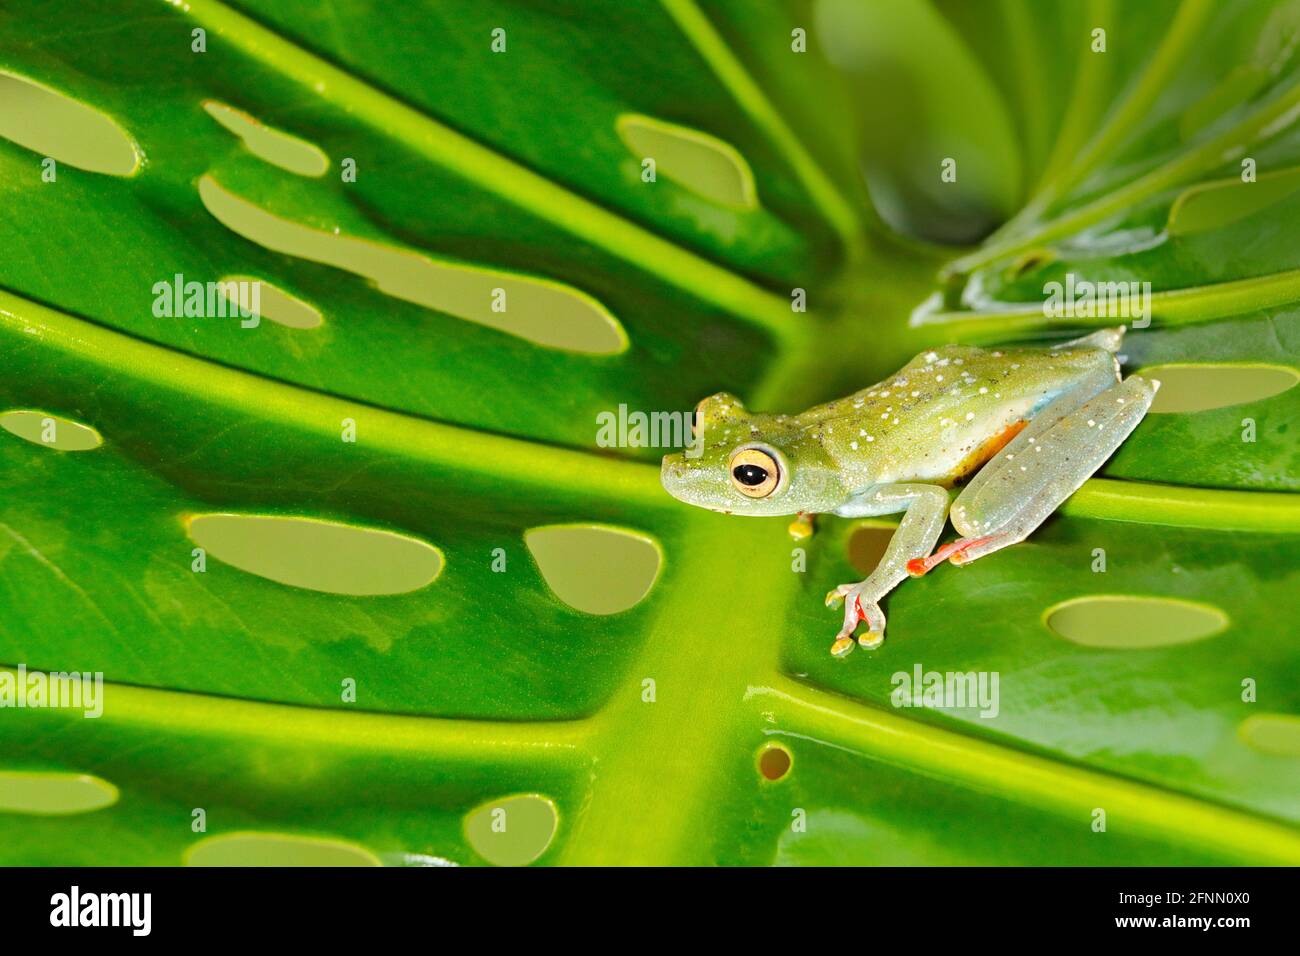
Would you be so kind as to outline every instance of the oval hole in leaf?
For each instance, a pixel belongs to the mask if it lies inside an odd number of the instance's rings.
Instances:
[[[441,551],[426,542],[389,531],[303,517],[220,513],[193,516],[188,519],[188,536],[211,556],[238,569],[287,585],[332,593],[362,596],[400,594],[427,586],[438,576],[444,563]]]
[[[86,171],[124,177],[133,175],[140,166],[142,152],[129,134],[114,120],[98,110],[62,93],[15,74],[0,71],[0,135],[41,155]]]
[[[296,136],[263,124],[250,115],[221,102],[209,100],[203,103],[204,109],[225,128],[241,139],[248,150],[257,157],[288,171],[302,176],[319,177],[329,170],[329,160],[325,153],[313,144]]]
[[[215,218],[238,235],[274,251],[339,268],[372,280],[380,291],[424,307],[457,316],[548,347],[592,354],[614,354],[626,349],[628,342],[621,325],[598,301],[574,288],[544,279],[461,264],[435,261],[416,252],[384,246],[370,241],[316,230],[274,215],[223,188],[208,174],[199,179],[200,199]],[[493,311],[493,303],[504,301],[504,311]]]
[[[467,842],[483,859],[497,866],[521,866],[532,862],[543,854],[553,839],[558,824],[558,814],[553,801],[539,795],[519,795],[483,804],[467,815],[464,822],[464,831]]]
[[[1170,237],[1185,236],[1222,228],[1267,208],[1272,207],[1300,189],[1300,167],[1260,175],[1254,183],[1247,183],[1235,178],[1197,185],[1181,193],[1170,208],[1166,229]]]
[[[623,114],[616,120],[616,129],[625,144],[638,160],[649,157],[654,159],[657,171],[702,197],[721,204],[746,209],[756,209],[758,205],[754,176],[743,156],[731,145],[707,133],[637,114]]]
[[[103,444],[102,436],[92,427],[63,417],[37,410],[14,410],[0,413],[0,428],[16,436],[43,447],[70,452],[92,450]]]
[[[378,857],[365,848],[345,841],[323,838],[271,833],[241,832],[208,837],[192,845],[184,854],[184,865],[199,867],[364,867],[382,865]]]
[[[258,310],[261,317],[286,327],[296,329],[313,329],[324,323],[320,311],[302,300],[280,289],[268,281],[248,276],[227,276],[219,280],[223,294],[246,312],[251,311],[252,283],[258,283]],[[227,293],[229,288],[237,294],[232,297]]]
[[[662,556],[656,541],[642,534],[622,529],[596,525],[557,525],[529,529],[525,534],[525,541],[547,584],[559,599],[577,610],[598,615],[614,614],[631,608],[646,596],[657,576]]]
[[[110,783],[94,775],[56,772],[0,771],[0,812],[7,812],[37,815],[69,815],[95,811],[115,804],[120,796],[117,788]]]
[[[849,562],[853,568],[865,576],[875,570],[897,530],[897,526],[864,525],[853,529],[847,543],[847,553]]]
[[[1063,638],[1087,647],[1106,649],[1152,649],[1202,640],[1222,632],[1228,626],[1228,617],[1220,610],[1210,606],[1171,598],[1125,595],[1096,595],[1066,601],[1045,611],[1044,620],[1050,629]]]
[[[1293,715],[1268,713],[1255,715],[1245,720],[1239,725],[1238,732],[1242,740],[1253,749],[1271,756],[1300,757],[1300,717]]]
[[[787,776],[792,766],[792,756],[789,750],[783,745],[774,743],[766,745],[760,749],[757,759],[757,764],[760,774],[765,780],[774,782],[782,779]]]
[[[1157,379],[1162,383],[1150,409],[1150,413],[1189,413],[1259,401],[1285,392],[1300,381],[1300,373],[1290,367],[1266,365],[1200,364],[1172,364],[1145,368],[1139,374]]]

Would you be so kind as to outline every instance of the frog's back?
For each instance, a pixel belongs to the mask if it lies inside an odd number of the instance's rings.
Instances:
[[[990,350],[953,344],[920,353],[895,374],[848,397],[810,410],[799,417],[803,422],[824,424],[832,453],[840,452],[847,462],[865,452],[868,460],[861,463],[875,481],[926,481],[952,484],[983,464],[1035,414],[1065,390],[1087,379],[1117,375],[1117,364],[1109,349],[1083,344],[1058,349],[1022,348]]]
[[[1007,400],[1034,395],[1050,395],[1080,379],[1095,374],[1099,368],[1117,369],[1113,355],[1105,349],[1088,346],[1073,348],[1013,348],[990,350],[969,346],[954,345],[919,353],[891,379],[906,382],[906,397],[917,401],[919,405],[945,410],[996,392]],[[896,384],[891,397],[897,397],[900,385]],[[881,385],[888,391],[890,379]]]
[[[931,409],[946,411],[996,392],[1006,399],[1053,392],[1096,373],[1099,368],[1117,372],[1114,356],[1109,350],[1089,345],[1067,348],[1012,348],[992,350],[962,345],[949,345],[919,353],[896,373],[849,396],[810,409],[795,418],[806,425],[856,414],[895,412],[902,420],[904,413],[916,413]]]

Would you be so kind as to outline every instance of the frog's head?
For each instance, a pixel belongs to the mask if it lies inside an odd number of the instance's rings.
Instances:
[[[681,501],[720,512],[757,516],[790,515],[803,511],[817,513],[833,510],[848,497],[835,465],[823,447],[817,430],[799,426],[794,418],[781,415],[750,414],[733,394],[719,393],[703,400],[696,408],[692,447],[663,458],[661,480],[666,490]]]

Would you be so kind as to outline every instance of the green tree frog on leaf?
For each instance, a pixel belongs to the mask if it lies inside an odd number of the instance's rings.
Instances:
[[[729,514],[757,516],[797,515],[791,533],[807,533],[812,515],[826,513],[852,518],[902,513],[900,524],[877,568],[863,581],[839,585],[826,598],[829,607],[845,601],[844,622],[830,650],[837,657],[851,652],[859,622],[867,624],[857,643],[872,650],[883,643],[886,620],[878,602],[910,575],[920,576],[945,560],[960,566],[1025,539],[1100,467],[1144,417],[1161,383],[1134,375],[1122,379],[1117,354],[1125,329],[1112,327],[1050,348],[987,349],[954,345],[923,352],[889,378],[849,396],[794,415],[749,413],[735,396],[723,392],[702,400],[696,411],[697,442],[692,449],[664,457],[661,482],[669,493],[686,503]],[[948,517],[961,537],[934,550]],[[948,490],[970,478],[950,507]]]

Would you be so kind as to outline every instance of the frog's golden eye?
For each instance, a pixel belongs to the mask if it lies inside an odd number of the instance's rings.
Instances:
[[[780,465],[772,455],[758,448],[743,448],[736,451],[732,456],[729,464],[731,480],[738,491],[751,498],[764,498],[770,495],[777,489],[781,479]]]

